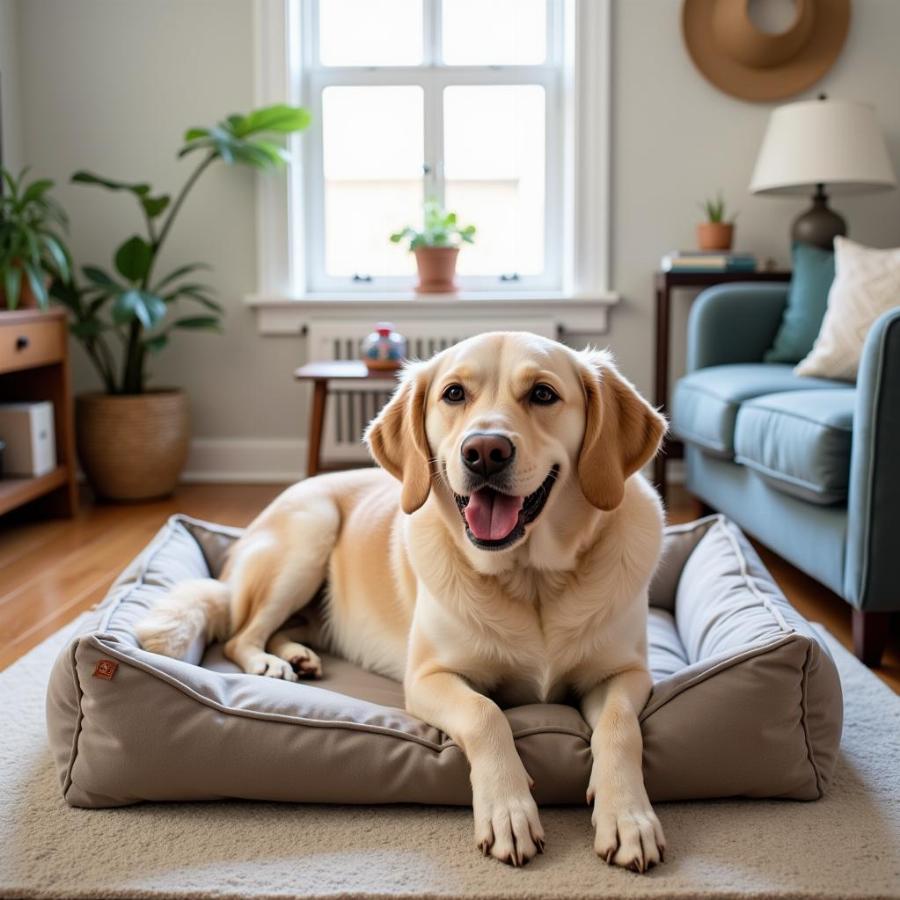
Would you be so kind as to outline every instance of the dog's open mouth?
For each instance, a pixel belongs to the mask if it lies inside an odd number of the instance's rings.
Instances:
[[[476,490],[470,496],[454,495],[457,505],[466,524],[466,533],[473,544],[481,549],[498,550],[509,546],[524,535],[526,526],[535,520],[543,510],[553,484],[559,472],[559,465],[554,465],[547,477],[534,493],[524,497],[507,494],[486,485]]]

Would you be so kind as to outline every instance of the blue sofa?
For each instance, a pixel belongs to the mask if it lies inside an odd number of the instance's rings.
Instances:
[[[881,316],[867,335],[857,383],[794,376],[791,365],[762,363],[781,321],[789,286],[781,284],[731,284],[710,288],[696,299],[689,318],[687,373],[676,385],[672,406],[672,432],[685,443],[686,487],[705,504],[720,511],[787,560],[843,597],[853,608],[854,647],[858,657],[873,667],[880,662],[892,612],[900,611],[900,307]]]

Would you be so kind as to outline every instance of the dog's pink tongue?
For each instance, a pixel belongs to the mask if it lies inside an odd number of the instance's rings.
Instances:
[[[478,540],[503,540],[515,529],[524,498],[500,493],[488,488],[482,488],[471,495],[465,510],[465,518],[471,532]]]

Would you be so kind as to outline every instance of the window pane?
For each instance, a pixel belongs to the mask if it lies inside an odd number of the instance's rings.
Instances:
[[[319,47],[321,64],[328,66],[414,65],[422,63],[422,0],[319,0]]]
[[[547,25],[547,11],[546,0],[442,0],[442,17],[443,61],[452,65],[483,65],[540,64],[546,59]]]
[[[327,274],[336,276],[369,275],[411,275],[415,268],[413,259],[403,247],[389,242],[389,235],[407,225],[418,225],[423,199],[423,90],[417,86],[327,87],[323,92],[323,157],[325,204],[325,266]]]
[[[518,86],[452,86],[444,90],[445,197],[448,208],[456,211],[462,224],[473,224],[477,227],[476,244],[464,246],[459,258],[459,274],[480,275],[520,274],[535,275],[544,271],[545,167],[545,92],[541,86],[522,85]]]

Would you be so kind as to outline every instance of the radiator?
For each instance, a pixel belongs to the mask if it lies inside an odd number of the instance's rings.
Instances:
[[[365,462],[370,458],[362,443],[363,430],[392,394],[395,383],[392,375],[384,381],[356,381],[332,382],[329,389],[322,445],[323,464]],[[455,320],[395,320],[395,327],[407,337],[409,356],[414,359],[426,359],[463,339],[488,331],[509,329],[509,323],[479,321],[467,323]],[[320,320],[309,323],[307,334],[308,360],[339,360],[358,359],[360,355],[360,342],[372,329],[372,325],[343,320]],[[557,338],[556,320],[549,318],[515,322],[516,330],[528,331],[551,338]]]

